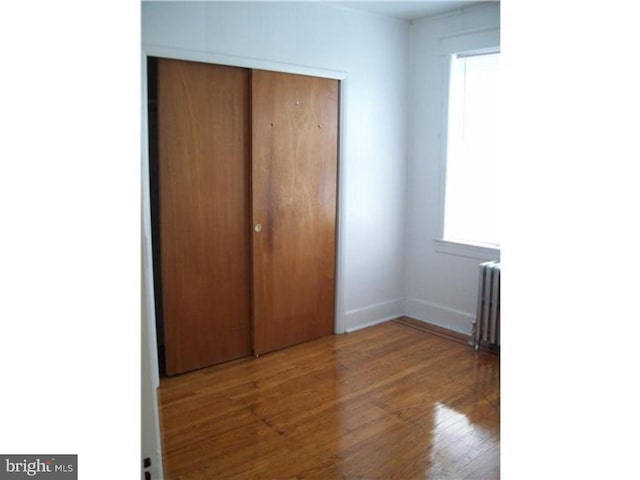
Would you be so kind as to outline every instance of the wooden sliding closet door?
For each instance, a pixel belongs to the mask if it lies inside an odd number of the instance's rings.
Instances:
[[[305,76],[254,70],[252,74],[252,134],[253,248],[254,354],[261,354],[334,333],[336,207],[338,124],[338,81]]]
[[[250,234],[250,72],[245,69],[174,60],[160,59],[158,65],[159,164],[161,263],[162,267],[166,373],[170,375],[249,355],[251,351],[250,311],[251,307]]]

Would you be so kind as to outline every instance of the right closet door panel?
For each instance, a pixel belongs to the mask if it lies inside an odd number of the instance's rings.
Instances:
[[[335,80],[265,71],[253,70],[252,75],[252,219],[254,228],[252,233],[253,271],[253,345],[255,354],[262,354],[333,333],[334,328],[338,126],[339,82]]]

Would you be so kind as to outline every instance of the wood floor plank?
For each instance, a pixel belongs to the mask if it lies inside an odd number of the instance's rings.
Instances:
[[[326,337],[254,359],[245,359],[162,380],[159,392],[166,479],[327,479],[332,478],[355,479],[498,479],[500,471],[500,393],[499,358],[453,341],[394,322],[387,323],[345,335]]]

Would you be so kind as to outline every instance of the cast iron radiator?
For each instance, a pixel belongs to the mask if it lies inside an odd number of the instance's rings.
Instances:
[[[477,351],[481,347],[486,347],[491,350],[499,350],[500,342],[500,262],[493,261],[480,264],[479,271],[477,310],[476,318],[473,324],[472,336],[470,342]]]

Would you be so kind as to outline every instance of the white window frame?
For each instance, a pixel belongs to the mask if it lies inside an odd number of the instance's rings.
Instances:
[[[438,229],[438,236],[432,241],[436,252],[447,254],[467,257],[482,260],[500,260],[500,247],[480,243],[452,241],[444,238],[446,190],[446,177],[448,154],[447,150],[448,146],[449,111],[451,70],[452,60],[458,56],[468,56],[499,53],[501,47],[496,46],[488,48],[476,49],[453,52],[442,56],[443,67],[442,92],[443,92],[441,133],[440,137],[441,143],[440,176],[440,201]]]

